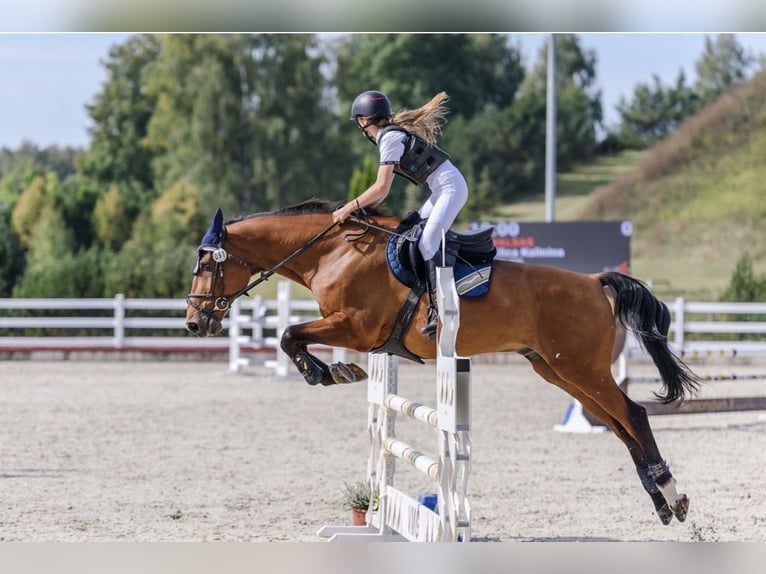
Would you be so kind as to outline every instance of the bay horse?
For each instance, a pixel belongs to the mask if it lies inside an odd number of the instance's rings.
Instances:
[[[583,274],[548,266],[496,260],[487,294],[480,298],[460,299],[462,321],[455,346],[458,354],[468,357],[486,353],[511,352],[523,355],[542,378],[567,392],[598,418],[626,445],[641,481],[664,525],[674,517],[684,522],[688,509],[688,496],[677,493],[676,482],[658,448],[644,408],[627,397],[617,385],[611,372],[616,336],[622,327],[632,330],[652,358],[662,378],[664,395],[656,395],[664,403],[679,402],[696,390],[698,379],[667,345],[670,313],[642,282],[618,272]],[[385,255],[387,241],[401,219],[374,214],[334,225],[331,214],[336,205],[317,199],[277,211],[242,217],[224,222],[220,208],[202,241],[187,302],[186,329],[201,337],[216,335],[222,330],[222,320],[234,300],[275,272],[310,289],[318,305],[322,318],[286,328],[280,345],[309,384],[331,385],[363,380],[367,375],[359,365],[337,363],[329,366],[306,350],[310,343],[370,352],[387,342],[409,291],[389,270]],[[407,350],[420,359],[434,359],[437,344],[419,331],[426,321],[427,296],[421,297],[401,338]]]

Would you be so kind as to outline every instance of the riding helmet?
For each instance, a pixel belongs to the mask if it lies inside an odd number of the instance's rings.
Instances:
[[[354,120],[359,116],[369,118],[374,122],[383,118],[388,118],[392,116],[392,111],[390,102],[386,95],[378,91],[367,91],[358,95],[353,102],[351,109],[351,119]]]

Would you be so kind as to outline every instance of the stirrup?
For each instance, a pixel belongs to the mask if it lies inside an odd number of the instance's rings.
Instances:
[[[424,327],[420,329],[420,332],[424,334],[429,340],[433,340],[435,338],[438,322],[438,315],[435,309],[431,306],[429,306],[427,323]]]

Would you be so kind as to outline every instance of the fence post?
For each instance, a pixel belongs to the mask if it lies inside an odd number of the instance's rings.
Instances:
[[[264,344],[263,324],[266,313],[265,306],[261,295],[257,295],[253,296],[250,322],[252,326],[251,329],[250,340],[251,344],[260,346]]]
[[[288,375],[289,363],[289,358],[279,346],[279,342],[290,323],[291,307],[291,281],[281,281],[278,283],[277,304],[277,313],[278,317],[277,332],[278,345],[277,349],[276,370],[276,375],[284,377]]]
[[[125,317],[125,296],[121,293],[117,293],[114,298],[114,347],[121,350],[124,346],[125,336],[125,327],[124,323]]]
[[[683,349],[685,341],[685,303],[683,297],[677,297],[675,301],[675,328],[674,339],[679,350]]]
[[[239,320],[241,308],[241,299],[236,298],[231,307],[229,317],[229,372],[236,373],[240,371],[241,362],[240,357],[240,322]]]

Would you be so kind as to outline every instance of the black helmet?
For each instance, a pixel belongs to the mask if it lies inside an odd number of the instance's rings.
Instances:
[[[369,118],[374,122],[383,118],[388,118],[392,116],[392,111],[390,102],[386,95],[378,91],[367,91],[358,95],[353,102],[351,109],[351,119],[354,120],[359,116]]]

